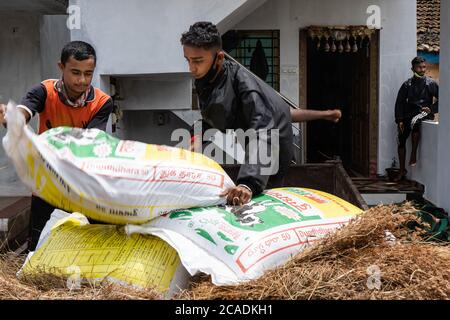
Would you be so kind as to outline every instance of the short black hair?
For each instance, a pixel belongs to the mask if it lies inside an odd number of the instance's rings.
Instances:
[[[71,41],[64,46],[62,50],[60,60],[63,65],[68,61],[71,56],[78,61],[82,61],[91,58],[93,58],[96,63],[96,59],[97,61],[95,49],[88,43],[81,41]]]
[[[184,45],[192,46],[206,49],[217,48],[222,49],[222,41],[221,36],[217,28],[213,23],[209,22],[201,21],[202,22],[197,22],[190,26],[189,30],[183,33],[181,39],[181,44]]]
[[[411,62],[412,67],[414,68],[416,65],[426,62],[426,61],[427,60],[422,57],[417,56],[417,57],[414,58]]]

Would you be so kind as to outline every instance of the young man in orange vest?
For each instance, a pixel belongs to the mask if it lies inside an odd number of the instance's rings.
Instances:
[[[97,128],[105,131],[108,119],[113,109],[112,98],[97,88],[92,87],[91,83],[96,63],[96,54],[94,49],[90,44],[80,41],[74,41],[65,45],[62,51],[60,61],[58,65],[61,71],[61,79],[57,80],[52,79],[44,81],[29,91],[18,106],[28,122],[35,114],[39,112],[39,134],[49,129],[61,126],[66,126],[82,128]],[[41,232],[52,212],[55,208],[40,198],[32,195],[31,212],[31,229],[29,249],[34,250],[36,246]],[[5,112],[7,107],[0,104],[0,122],[6,126]]]

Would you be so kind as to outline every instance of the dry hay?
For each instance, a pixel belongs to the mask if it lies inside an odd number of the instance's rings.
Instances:
[[[214,286],[208,276],[197,276],[191,287],[175,298],[188,299],[450,299],[450,246],[442,246],[423,242],[420,232],[411,232],[405,225],[407,221],[416,220],[415,209],[408,204],[402,207],[388,206],[380,206],[366,211],[362,216],[328,237],[323,242],[301,253],[282,267],[270,271],[260,278],[235,286]],[[55,276],[43,275],[38,278],[18,279],[15,275],[23,263],[24,258],[8,254],[0,258],[0,299],[139,299],[162,299],[161,295],[151,290],[138,290],[105,283],[98,285],[83,285],[80,290],[67,290],[66,280]],[[368,273],[375,265],[381,272],[379,289]],[[386,233],[388,229],[397,239],[395,243],[387,240]],[[367,287],[372,284],[372,289]]]
[[[416,220],[415,210],[410,203],[402,207],[388,206],[379,206],[368,210],[360,217],[324,240],[319,244],[299,254],[282,267],[269,271],[261,278],[235,286],[215,286],[205,277],[191,288],[183,292],[180,297],[186,299],[352,299],[450,299],[450,246],[442,246],[423,242],[420,231],[413,232],[404,225],[409,221]],[[372,276],[378,266],[381,273],[379,283]],[[386,229],[398,239],[394,243],[386,237]]]
[[[57,299],[66,300],[141,300],[141,299],[150,300],[162,299],[162,297],[158,292],[151,290],[141,290],[122,286],[106,282],[98,283],[91,282],[82,284],[80,288],[76,289],[70,290],[68,285],[67,278],[60,277],[53,275],[44,273],[38,276],[17,279],[16,274],[23,264],[25,257],[16,255],[12,253],[8,253],[0,256],[0,300],[53,300]]]

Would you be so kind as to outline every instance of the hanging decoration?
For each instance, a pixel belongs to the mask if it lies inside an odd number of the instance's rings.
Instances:
[[[341,53],[344,51],[343,43],[342,45],[342,40],[339,41],[338,52]]]
[[[351,52],[356,53],[364,47],[367,48],[370,43],[370,39],[372,35],[376,30],[374,29],[370,29],[365,26],[310,26],[308,29],[308,36],[317,42],[316,48],[318,51],[331,52],[336,52],[340,53],[344,52],[348,53]]]

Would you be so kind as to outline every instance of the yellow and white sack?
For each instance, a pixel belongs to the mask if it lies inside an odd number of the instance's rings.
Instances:
[[[23,116],[11,102],[7,108],[8,131],[2,142],[6,152],[11,159],[21,180],[37,195],[51,204],[68,212],[80,212],[94,220],[116,224],[141,224],[167,212],[178,209],[216,205],[224,203],[225,199],[219,196],[227,187],[235,186],[233,182],[217,162],[201,154],[177,148],[117,139],[98,129],[85,129],[62,127],[51,129],[40,135],[36,135],[25,123]]]
[[[67,284],[69,289],[75,289],[88,280],[92,282],[107,280],[118,284],[142,288],[152,288],[170,297],[188,286],[189,275],[180,262],[177,252],[169,245],[162,240],[154,236],[135,234],[131,236],[126,235],[122,226],[94,224],[90,224],[84,215],[77,213],[69,214],[60,210],[55,210],[44,228],[35,252],[31,252],[18,275],[23,276],[31,276],[44,273],[67,277]]]
[[[192,275],[201,272],[211,275],[212,282],[217,285],[231,285],[258,278],[268,270],[284,264],[294,255],[319,242],[325,237],[358,216],[363,211],[350,203],[333,195],[321,191],[303,188],[279,188],[268,190],[255,197],[244,206],[219,206],[176,211],[153,220],[146,224],[125,226],[128,234],[141,233],[152,234],[164,240],[176,249],[185,268]]]

